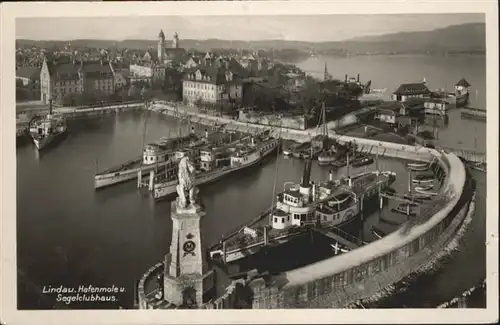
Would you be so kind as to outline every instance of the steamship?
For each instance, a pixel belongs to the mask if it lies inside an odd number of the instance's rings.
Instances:
[[[167,164],[170,159],[174,156],[177,149],[186,148],[193,148],[198,147],[206,143],[204,138],[199,137],[193,133],[186,136],[169,139],[156,143],[150,143],[145,145],[142,156],[126,162],[118,166],[112,167],[96,174],[94,181],[95,190],[97,189],[131,180],[136,178],[139,171],[146,172],[163,165]]]
[[[207,146],[200,148],[199,153],[195,156],[191,155],[190,158],[194,161],[197,168],[197,172],[195,180],[195,185],[197,186],[213,182],[223,177],[240,170],[246,169],[259,163],[277,149],[279,145],[279,140],[266,135],[251,136],[249,145],[243,141],[239,141],[233,144],[221,146]],[[166,164],[164,170],[155,177],[153,188],[154,188],[154,199],[159,200],[175,194],[178,183],[177,174],[177,163]],[[176,156],[177,161],[184,156],[190,154],[185,151],[179,151]]]
[[[43,118],[39,120],[33,122],[30,126],[30,134],[36,147],[39,151],[46,148],[57,140],[61,139],[67,130],[67,126],[65,118],[61,115],[53,114],[52,109],[52,101],[49,101],[49,113]]]
[[[267,245],[279,245],[302,233],[312,226],[340,231],[355,220],[370,200],[377,198],[380,191],[390,186],[395,181],[396,173],[389,171],[382,171],[368,172],[352,176],[343,177],[334,181],[330,171],[329,180],[316,183],[310,181],[311,160],[307,160],[301,183],[294,184],[277,195],[275,205],[270,209],[248,224],[241,227],[239,231],[229,235],[218,244],[212,247],[209,252],[212,259],[221,259],[226,263],[233,262],[256,253]]]

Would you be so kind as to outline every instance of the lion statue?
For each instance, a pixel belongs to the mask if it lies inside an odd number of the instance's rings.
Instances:
[[[194,184],[195,180],[195,167],[188,156],[184,156],[180,161],[178,165],[178,181],[177,192],[179,196],[179,204],[181,208],[185,208],[189,205],[194,205],[198,191]],[[189,198],[189,204],[187,203]]]

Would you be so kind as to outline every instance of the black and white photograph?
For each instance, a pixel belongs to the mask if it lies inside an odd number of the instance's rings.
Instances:
[[[240,323],[246,318],[254,323],[349,322],[347,314],[340,319],[334,312],[362,313],[371,322],[412,322],[407,312],[435,323],[466,321],[454,311],[468,309],[471,319],[498,320],[498,182],[498,21],[496,4],[464,2],[420,7],[414,0],[385,11],[391,3],[343,4],[350,11],[336,11],[337,3],[252,2],[226,5],[207,2],[150,5],[128,2],[74,4],[2,4],[2,30],[2,270],[2,297],[11,300],[0,319],[7,324],[50,323],[42,317],[28,318],[29,312],[55,311],[72,311],[74,323]],[[121,320],[106,321],[74,312],[116,312]],[[211,310],[246,310],[247,314],[221,314]],[[202,315],[193,311],[172,318],[184,309],[206,310]],[[380,318],[366,314],[369,310],[388,313]],[[265,310],[287,310],[282,314],[258,314]],[[151,318],[152,309],[166,310]]]

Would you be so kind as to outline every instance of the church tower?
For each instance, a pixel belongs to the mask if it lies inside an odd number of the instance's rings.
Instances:
[[[164,59],[165,39],[165,35],[162,30],[161,30],[158,36],[158,46],[157,50],[158,60],[161,62],[159,63],[164,63]]]
[[[172,48],[176,48],[175,49],[179,48],[179,37],[177,32],[176,31],[173,35]]]

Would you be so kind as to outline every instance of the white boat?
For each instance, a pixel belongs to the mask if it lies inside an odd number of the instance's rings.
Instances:
[[[415,191],[419,192],[423,192],[428,191],[434,188],[433,184],[425,184],[427,185],[423,185],[415,187]]]
[[[433,175],[429,173],[430,174],[422,174],[416,175],[414,179],[412,179],[412,182],[416,184],[432,184],[434,181],[434,177]]]
[[[332,163],[338,159],[338,155],[336,155],[330,148],[329,150],[325,150],[321,152],[318,156],[318,164],[322,166],[330,165]]]
[[[208,168],[208,164],[202,164],[203,168],[199,168],[195,181],[195,185],[198,186],[215,181],[231,173],[248,168],[260,162],[267,156],[278,148],[279,144],[279,139],[268,138],[252,146],[247,146],[243,148],[237,148],[234,152],[229,155],[229,166],[216,164],[217,155],[211,155],[213,165],[215,169]],[[157,200],[161,199],[176,193],[176,187],[178,183],[176,169],[177,168],[173,168],[167,171],[167,180],[156,184],[154,184],[154,198]]]
[[[421,163],[418,162],[414,163],[409,163],[407,164],[407,168],[414,171],[425,171],[429,169],[429,164],[427,163]]]
[[[52,143],[57,139],[62,137],[67,131],[67,126],[66,119],[62,115],[54,114],[52,112],[52,103],[50,100],[49,105],[49,113],[43,118],[39,120],[33,122],[30,126],[30,134],[37,149],[41,150],[48,147],[48,145]]]
[[[421,189],[421,187],[416,187],[415,190],[418,194],[424,195],[429,197],[438,195],[438,193],[436,192],[432,192]]]
[[[94,187],[97,189],[132,180],[138,177],[139,170],[143,173],[150,172],[156,168],[163,167],[169,164],[169,160],[175,156],[175,153],[178,148],[190,148],[194,150],[204,144],[204,139],[201,139],[192,134],[188,136],[168,139],[159,143],[152,143],[145,145],[142,156],[128,161],[120,165],[105,170],[96,174],[94,178]]]

